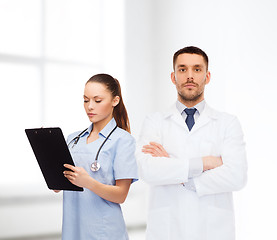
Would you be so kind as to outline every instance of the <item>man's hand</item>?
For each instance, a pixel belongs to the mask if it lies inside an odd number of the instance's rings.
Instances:
[[[150,154],[154,157],[168,157],[169,159],[169,156],[165,149],[164,149],[162,145],[154,142],[150,142],[149,145],[144,145],[142,149],[142,152],[146,154]],[[213,169],[222,165],[223,165],[222,159],[221,157],[209,156],[204,156],[206,157],[202,157],[203,165],[203,171]]]
[[[222,165],[223,165],[222,159],[221,157],[209,156],[205,156],[207,157],[202,157],[203,165],[203,171],[204,171],[208,170],[213,169]]]
[[[142,152],[146,154],[150,154],[154,157],[169,157],[168,153],[165,150],[162,145],[154,142],[150,142],[149,145],[144,145],[142,149]]]

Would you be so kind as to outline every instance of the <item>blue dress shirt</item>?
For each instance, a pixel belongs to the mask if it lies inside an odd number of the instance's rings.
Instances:
[[[203,163],[202,158],[191,158],[193,159],[189,159],[189,181],[186,183],[184,183],[184,186],[188,189],[195,191],[195,186],[193,181],[193,177],[199,176],[203,171]],[[197,121],[204,109],[206,104],[205,99],[193,107],[197,109],[194,115],[194,119],[196,123]],[[187,108],[184,104],[179,101],[176,102],[176,107],[182,116],[184,120],[184,124],[186,124],[185,121],[187,117],[187,115],[184,110],[186,108]]]

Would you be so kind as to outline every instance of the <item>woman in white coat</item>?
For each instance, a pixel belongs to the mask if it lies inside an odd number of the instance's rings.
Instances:
[[[137,156],[141,178],[150,185],[149,211],[147,225],[146,240],[231,240],[235,239],[233,198],[232,192],[240,189],[245,185],[247,168],[245,148],[242,131],[238,119],[231,115],[214,110],[207,105],[204,99],[204,87],[210,80],[210,73],[208,69],[208,57],[201,49],[194,47],[186,47],[176,52],[174,56],[174,71],[171,76],[171,80],[175,84],[178,94],[178,101],[167,111],[149,115],[145,120],[138,143]],[[185,108],[193,109],[194,115],[190,116]]]

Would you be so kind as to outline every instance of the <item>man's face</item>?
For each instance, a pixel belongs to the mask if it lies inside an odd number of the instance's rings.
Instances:
[[[188,107],[193,106],[200,102],[204,99],[204,91],[205,85],[209,83],[210,79],[210,73],[207,69],[204,59],[201,55],[184,53],[179,55],[176,60],[174,68],[174,72],[171,73],[171,78],[172,82],[176,85],[176,87],[178,94],[178,100],[184,104]]]

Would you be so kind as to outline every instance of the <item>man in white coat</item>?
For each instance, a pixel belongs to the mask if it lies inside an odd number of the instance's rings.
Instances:
[[[138,143],[137,156],[141,178],[150,185],[149,208],[147,224],[146,239],[151,240],[235,240],[234,210],[232,192],[239,190],[246,184],[247,174],[247,167],[245,147],[241,126],[237,118],[229,114],[217,111],[208,106],[204,99],[204,90],[210,79],[210,73],[208,69],[208,58],[205,52],[196,47],[186,47],[174,53],[173,62],[174,71],[171,75],[171,81],[176,87],[178,97],[176,102],[168,111],[154,113],[146,117]]]

